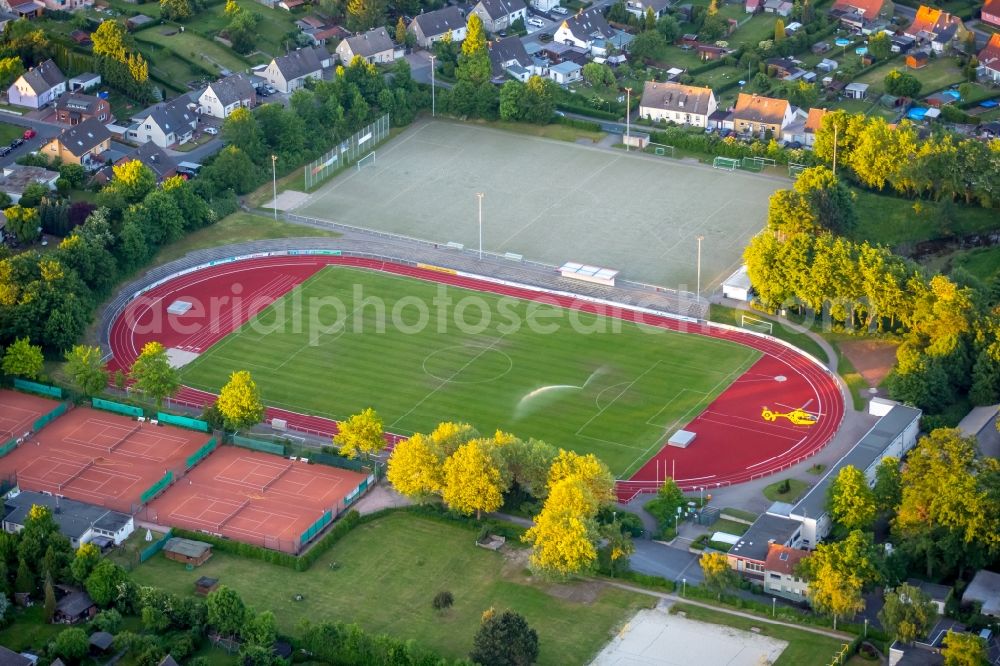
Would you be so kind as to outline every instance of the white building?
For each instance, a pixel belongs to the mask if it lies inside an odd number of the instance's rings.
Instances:
[[[331,66],[331,57],[324,47],[307,47],[273,59],[262,72],[261,76],[280,92],[289,93],[304,86],[308,79],[322,79],[324,69]]]
[[[24,527],[29,512],[34,505],[49,507],[52,511],[53,518],[61,533],[69,539],[73,548],[78,548],[81,544],[92,542],[101,547],[121,544],[135,530],[132,516],[62,497],[58,497],[45,493],[23,491],[9,494],[3,501],[5,512],[3,520],[3,529],[10,533],[20,532]]]
[[[201,94],[198,99],[198,104],[200,113],[224,120],[237,108],[252,108],[256,103],[256,91],[248,76],[241,73],[237,73],[224,78],[209,85]]]
[[[349,66],[355,57],[360,57],[370,63],[390,63],[394,61],[395,55],[395,45],[384,27],[380,26],[366,32],[343,39],[336,48],[336,53],[341,63]]]
[[[480,0],[471,11],[479,16],[488,32],[493,33],[508,29],[517,20],[526,20],[527,12],[527,7],[523,0]]]
[[[150,141],[162,148],[185,143],[191,139],[197,124],[197,114],[189,108],[189,99],[185,94],[169,102],[153,107],[137,117],[137,122],[127,130],[126,136],[136,143],[145,143]]]
[[[645,83],[639,109],[639,117],[659,122],[672,122],[683,125],[690,125],[700,127],[708,127],[708,117],[718,109],[712,88],[689,86],[671,82],[661,83],[651,81]]]
[[[35,109],[40,108],[51,102],[67,90],[67,83],[66,78],[51,59],[45,61],[18,77],[8,90],[8,100],[10,104]]]
[[[467,32],[466,20],[460,9],[454,6],[447,6],[443,8],[421,14],[413,18],[407,30],[415,36],[417,44],[424,48],[430,48],[434,43],[443,39],[450,34],[453,42],[457,43],[465,39]]]
[[[553,36],[554,42],[575,46],[589,52],[597,45],[602,47],[606,41],[615,37],[616,33],[609,25],[599,9],[592,9],[580,13],[564,20]],[[604,55],[603,51],[595,55]]]

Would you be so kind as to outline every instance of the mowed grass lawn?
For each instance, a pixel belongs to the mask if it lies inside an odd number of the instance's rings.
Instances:
[[[684,611],[688,619],[726,626],[745,631],[750,631],[755,627],[758,634],[789,642],[787,646],[778,659],[774,662],[774,666],[827,666],[834,662],[834,658],[846,641],[820,635],[784,626],[775,625],[683,603],[672,606],[671,612]]]
[[[158,26],[135,34],[136,40],[141,43],[152,43],[176,53],[181,59],[193,61],[210,70],[217,71],[221,67],[234,72],[240,72],[247,69],[247,62],[226,46],[190,31],[180,32],[176,26]],[[175,34],[164,34],[171,31]]]
[[[0,122],[0,145],[9,145],[14,139],[22,137],[25,131],[25,128],[7,123]]]
[[[280,632],[294,632],[300,620],[356,622],[370,632],[384,632],[398,638],[411,639],[452,659],[468,655],[483,611],[491,607],[519,611],[540,636],[540,665],[585,664],[638,609],[652,606],[652,598],[589,581],[556,585],[532,582],[524,573],[523,550],[516,559],[474,546],[475,531],[400,512],[355,528],[305,572],[298,573],[285,568],[216,552],[208,562],[192,572],[159,554],[133,571],[132,576],[139,584],[156,586],[184,596],[193,595],[195,579],[207,575],[238,591],[250,607],[273,610]],[[444,589],[454,593],[454,607],[441,615],[432,608],[433,596]],[[300,603],[292,599],[297,593],[305,597]]]
[[[181,370],[184,384],[216,392],[236,369],[251,371],[266,403],[339,419],[373,406],[383,418],[387,430],[403,434],[432,431],[441,420],[465,420],[485,434],[500,429],[585,453],[595,453],[619,476],[637,468],[657,449],[668,434],[700,413],[712,400],[760,356],[756,350],[701,336],[677,333],[546,305],[361,269],[328,266]]]
[[[884,80],[887,75],[896,68],[903,73],[910,74],[919,80],[922,84],[921,97],[934,91],[950,85],[960,83],[965,80],[955,58],[941,57],[930,60],[928,66],[918,69],[910,69],[899,59],[889,61],[882,66],[876,67],[857,78],[855,82],[871,84],[872,88],[868,93],[870,98],[874,94],[881,94],[885,91]]]

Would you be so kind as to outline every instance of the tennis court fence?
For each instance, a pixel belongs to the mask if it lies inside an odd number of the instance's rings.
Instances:
[[[140,407],[129,405],[95,397],[92,399],[91,403],[94,408],[124,415],[136,418],[144,417],[144,411]]]
[[[68,411],[71,407],[70,403],[61,403],[50,412],[40,417],[33,423],[32,430],[35,432],[39,431],[51,422]]]
[[[60,388],[23,379],[15,378],[13,382],[14,387],[20,390],[34,393],[50,397],[62,398],[62,389]]]
[[[167,488],[174,481],[174,474],[172,470],[168,470],[161,479],[144,491],[140,497],[142,503],[146,504],[154,498],[161,492]]]
[[[210,432],[211,428],[207,422],[202,420],[179,415],[175,415],[160,411],[156,414],[159,422],[201,432]]]
[[[248,449],[280,456],[284,457],[286,452],[284,444],[262,441],[235,434],[231,436],[231,442],[237,446]]]
[[[209,441],[192,454],[186,459],[186,468],[189,469],[195,466],[199,462],[208,456],[213,451],[218,447],[218,441],[216,437],[212,437]]]

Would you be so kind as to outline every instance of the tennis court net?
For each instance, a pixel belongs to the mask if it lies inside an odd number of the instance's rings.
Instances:
[[[113,452],[122,445],[130,438],[135,434],[141,429],[141,423],[139,423],[131,430],[127,433],[119,440],[106,448],[109,453]]]
[[[261,489],[262,492],[266,491],[269,488],[287,473],[293,467],[293,463],[289,463],[286,467],[281,470],[277,475],[262,486]]]
[[[96,463],[93,459],[85,464],[62,483],[57,484],[57,488],[60,492],[73,481],[78,478]]]

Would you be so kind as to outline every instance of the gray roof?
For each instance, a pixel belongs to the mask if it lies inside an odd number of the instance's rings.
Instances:
[[[920,418],[921,410],[903,405],[896,405],[871,428],[854,447],[826,472],[822,478],[794,507],[792,514],[812,518],[818,518],[826,512],[826,505],[828,488],[841,469],[850,465],[864,472],[876,461],[882,458],[886,448],[916,420]]]
[[[324,52],[312,47],[307,47],[289,53],[283,56],[274,58],[274,63],[278,69],[288,81],[315,74],[323,70],[322,60],[329,55]]]
[[[63,535],[70,538],[77,539],[82,536],[92,527],[100,523],[104,525],[124,525],[131,517],[102,507],[88,504],[65,498],[57,498],[51,495],[28,491],[24,491],[17,495],[5,499],[6,514],[4,521],[19,525],[24,525],[28,513],[33,505],[46,506],[53,510],[53,517]]]
[[[49,59],[24,73],[22,77],[35,93],[37,95],[47,91],[59,84],[65,82],[65,78],[53,60]]]
[[[982,611],[983,615],[1000,616],[1000,574],[985,570],[979,570],[963,594],[962,599],[963,603],[978,602],[982,604]]]
[[[98,631],[90,636],[89,644],[98,648],[98,649],[105,650],[109,649],[113,645],[114,636],[110,633],[103,631]]]
[[[395,49],[394,44],[384,27],[378,27],[363,33],[344,39],[348,44],[353,55],[366,58],[385,51],[391,51]]]
[[[612,38],[616,33],[609,25],[599,9],[593,9],[577,14],[565,20],[564,24],[579,41],[587,41],[602,38]]]
[[[143,144],[130,153],[128,153],[125,157],[137,160],[149,168],[161,179],[177,168],[177,164],[174,159],[170,156],[162,149],[151,141]]]
[[[96,112],[96,108],[102,100],[96,96],[74,92],[62,95],[54,104],[55,108],[67,110],[85,114],[92,114]]]
[[[952,593],[952,589],[950,586],[931,583],[926,581],[911,578],[905,582],[909,585],[918,588],[932,600],[945,602]]]
[[[105,141],[111,138],[110,132],[105,125],[95,118],[91,117],[72,127],[63,131],[59,138],[63,146],[76,157],[80,157]]]
[[[134,26],[144,25],[153,21],[152,17],[142,14],[138,14],[128,18],[126,22]]]
[[[493,76],[499,76],[503,74],[504,64],[513,61],[524,68],[532,65],[532,61],[527,52],[521,39],[516,36],[510,36],[488,44],[489,55]]]
[[[444,34],[450,31],[462,29],[466,26],[466,20],[459,8],[452,6],[448,6],[441,9],[428,12],[416,16],[413,21],[420,29],[425,38],[429,38]]]
[[[87,592],[81,590],[77,590],[68,594],[58,601],[56,608],[58,612],[71,617],[77,617],[95,605],[95,604]]]
[[[651,8],[655,13],[660,13],[667,9],[671,5],[671,0],[636,0],[635,4],[645,12],[646,8]]]
[[[7,192],[22,192],[30,183],[53,184],[59,177],[59,172],[40,167],[12,164],[3,168],[0,174],[0,191]]]
[[[204,542],[182,538],[175,537],[168,540],[163,549],[165,551],[179,554],[186,557],[197,558],[204,554],[206,551],[211,549],[211,544]]]
[[[710,104],[713,99],[713,92],[710,88],[690,86],[669,82],[664,83],[648,82],[644,85],[640,106],[699,115],[704,115],[709,112]]]
[[[215,96],[223,106],[227,106],[237,102],[252,99],[255,93],[254,88],[248,76],[242,73],[237,73],[216,81],[208,86],[213,92]]]
[[[4,646],[0,645],[0,666],[32,666],[32,661],[26,657]]]
[[[198,116],[187,108],[191,100],[185,94],[166,103],[158,105],[151,110],[148,116],[158,127],[166,133],[184,132],[193,129],[192,124],[196,122]]]
[[[766,561],[770,543],[785,545],[791,541],[793,536],[802,526],[801,522],[791,519],[765,513],[760,516],[742,536],[737,544],[730,549],[729,554],[762,562]]]
[[[477,6],[481,5],[489,17],[494,20],[508,16],[516,12],[527,9],[524,0],[480,0]]]
[[[158,666],[179,666],[172,656],[168,654],[159,662]]]

